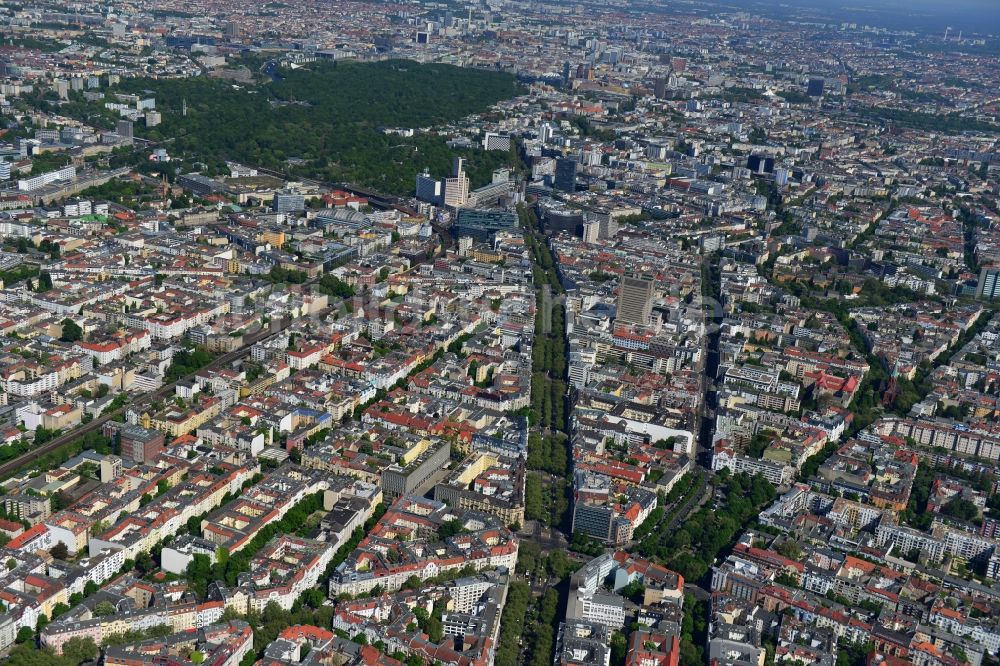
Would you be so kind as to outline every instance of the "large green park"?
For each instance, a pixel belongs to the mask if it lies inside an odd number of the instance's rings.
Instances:
[[[204,76],[176,79],[127,78],[106,92],[105,100],[90,103],[77,96],[58,111],[110,129],[117,117],[103,105],[119,92],[154,97],[162,118],[161,124],[148,128],[137,125],[135,134],[167,149],[172,156],[206,162],[210,172],[222,170],[225,159],[276,170],[287,175],[358,184],[392,194],[412,192],[415,175],[427,168],[438,178],[448,174],[453,155],[466,156],[473,187],[487,182],[493,169],[513,163],[513,152],[449,148],[442,133],[420,129],[441,128],[476,113],[484,113],[496,102],[513,97],[520,92],[515,78],[507,73],[397,60],[370,63],[353,62],[317,63],[294,69],[281,69],[278,77],[259,76],[253,85]],[[408,128],[417,130],[412,138],[382,131],[386,128]]]

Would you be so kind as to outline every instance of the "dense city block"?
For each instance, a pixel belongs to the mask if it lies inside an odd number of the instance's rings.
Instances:
[[[862,0],[857,8],[816,1],[512,1],[79,3],[0,3],[0,656],[10,666],[523,666],[995,666],[1000,653],[1000,8],[976,1]]]

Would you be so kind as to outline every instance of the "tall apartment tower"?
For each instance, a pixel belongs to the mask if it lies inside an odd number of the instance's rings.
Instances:
[[[469,193],[469,180],[465,172],[465,158],[455,157],[453,163],[453,176],[445,180],[444,203],[446,207],[453,208],[458,208],[464,205],[468,201]]]
[[[648,278],[623,276],[619,284],[616,321],[620,323],[634,325],[648,325],[651,319],[654,284],[654,280]]]
[[[550,123],[546,122],[547,123],[543,123],[539,129],[539,138],[543,143],[547,143],[553,139],[554,133],[554,128]]]
[[[117,124],[117,134],[126,139],[133,139],[133,125],[132,121],[124,120],[119,120]]]

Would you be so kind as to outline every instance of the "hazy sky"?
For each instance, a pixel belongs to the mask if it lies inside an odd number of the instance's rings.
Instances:
[[[920,29],[933,32],[944,32],[945,27],[950,26],[956,31],[961,30],[1000,35],[1000,0],[737,0],[726,4],[766,5],[775,8],[801,8],[808,7],[820,9],[827,18],[834,20],[882,25],[889,27]]]

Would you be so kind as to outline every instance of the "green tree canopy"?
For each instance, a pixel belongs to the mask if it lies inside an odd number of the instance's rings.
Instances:
[[[83,331],[79,325],[75,323],[72,319],[66,318],[61,322],[62,330],[61,340],[65,342],[74,342],[82,339],[83,335]]]

